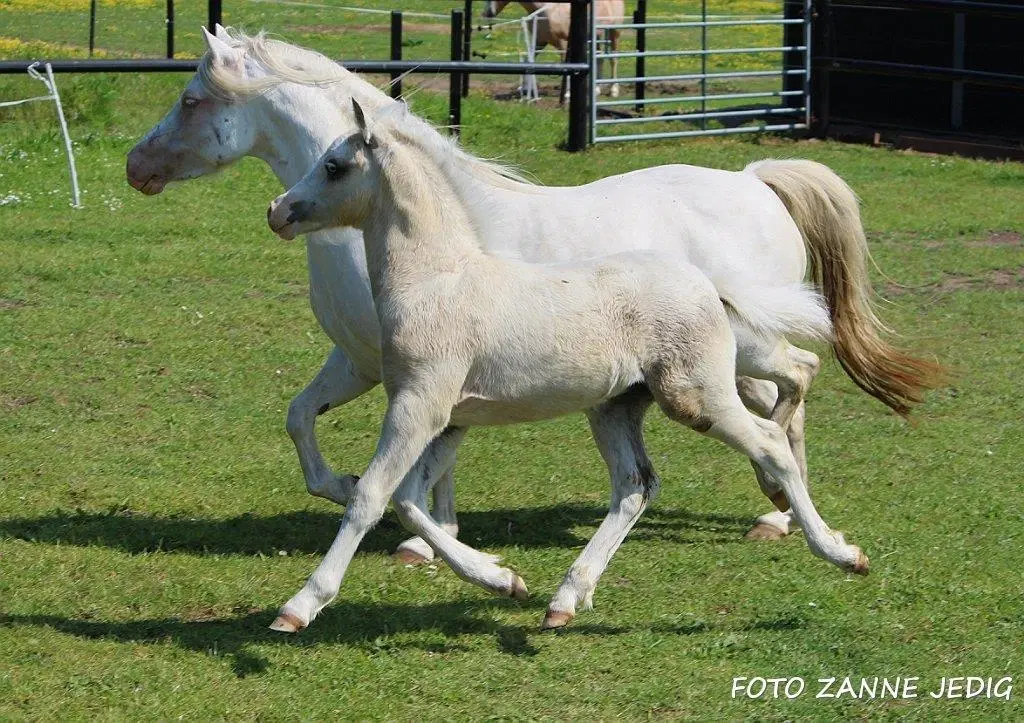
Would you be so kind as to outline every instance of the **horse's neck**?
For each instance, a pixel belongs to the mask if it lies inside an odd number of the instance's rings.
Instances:
[[[467,259],[483,255],[476,242],[473,226],[457,193],[450,185],[445,175],[422,150],[402,146],[391,156],[384,171],[386,181],[374,198],[368,218],[362,227],[366,249],[367,266],[375,299],[383,292],[400,288],[416,282],[461,269]]]
[[[284,187],[289,188],[299,181],[320,156],[339,135],[352,129],[343,122],[351,113],[350,104],[353,97],[368,111],[392,101],[371,85],[344,70],[337,83],[326,86],[306,86],[294,83],[285,83],[270,91],[257,101],[265,104],[267,111],[258,115],[262,126],[257,134],[258,140],[252,154],[268,163]]]

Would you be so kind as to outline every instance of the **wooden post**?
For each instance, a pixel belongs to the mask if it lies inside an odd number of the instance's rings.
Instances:
[[[449,121],[450,131],[454,136],[459,136],[461,121],[461,99],[462,73],[454,71],[449,74]],[[450,59],[456,62],[462,60],[462,45],[463,11],[459,10],[452,10],[450,27],[451,37]]]
[[[394,61],[400,61],[402,58],[402,49],[403,19],[401,11],[392,10],[390,17],[391,23],[390,28],[391,32],[390,37],[390,59]],[[400,98],[402,93],[402,88],[401,73],[393,71],[390,75],[391,80],[390,93],[392,98]]]

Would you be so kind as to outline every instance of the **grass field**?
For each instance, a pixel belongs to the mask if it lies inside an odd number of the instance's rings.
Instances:
[[[473,432],[464,446],[457,474],[462,539],[505,558],[528,582],[534,597],[525,604],[491,598],[444,567],[411,569],[393,565],[387,554],[404,536],[391,512],[364,543],[334,604],[303,634],[290,638],[266,631],[277,607],[299,587],[334,536],[340,510],[307,496],[283,422],[288,402],[318,368],[329,349],[307,306],[303,247],[280,242],[265,227],[264,208],[279,186],[254,160],[147,199],[128,188],[122,175],[126,150],[174,102],[184,76],[61,78],[85,192],[85,209],[69,210],[66,171],[50,106],[0,112],[0,719],[567,719],[656,718],[808,720],[859,718],[1021,720],[1024,627],[1021,355],[1024,320],[1024,167],[847,145],[763,139],[622,145],[569,156],[557,150],[565,120],[558,112],[472,96],[465,107],[465,143],[476,152],[515,161],[546,183],[569,184],[659,163],[680,162],[735,169],[762,157],[808,157],[835,168],[861,195],[873,253],[889,278],[874,277],[892,302],[883,313],[914,350],[946,360],[958,373],[954,386],[931,395],[911,426],[854,388],[834,363],[827,362],[809,397],[808,450],[816,501],[826,519],[872,556],[872,575],[851,580],[810,555],[800,534],[774,544],[749,544],[740,535],[766,506],[744,459],[651,413],[646,432],[664,491],[613,561],[595,597],[596,608],[559,635],[536,631],[548,598],[605,510],[608,482],[582,419]],[[336,469],[359,473],[371,455],[384,405],[379,390],[320,419],[321,443]],[[918,676],[920,698],[904,700],[815,699],[818,677]],[[1012,699],[934,700],[928,695],[944,676],[1014,676]],[[735,676],[803,676],[808,690],[795,700],[730,699]],[[445,100],[423,92],[412,99],[416,112],[442,119]],[[23,79],[4,79],[0,96],[15,97],[29,88]]]

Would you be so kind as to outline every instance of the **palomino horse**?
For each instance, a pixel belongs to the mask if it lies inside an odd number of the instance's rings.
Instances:
[[[802,333],[830,334],[829,317],[818,296],[797,286],[780,309],[778,289],[749,287],[742,298],[724,297],[696,267],[669,256],[637,251],[560,264],[532,264],[489,254],[477,238],[472,209],[481,205],[480,177],[504,175],[458,149],[457,144],[406,120],[403,109],[386,108],[368,125],[358,104],[353,100],[359,131],[336,141],[303,179],[269,206],[267,222],[283,239],[333,226],[353,226],[362,230],[371,286],[381,326],[387,408],[377,449],[347,508],[334,543],[306,585],[282,607],[272,628],[293,633],[307,626],[338,592],[345,570],[362,538],[380,519],[390,497],[406,529],[424,538],[461,578],[501,595],[522,599],[528,594],[520,576],[445,533],[421,507],[425,487],[454,451],[467,426],[521,423],[585,410],[610,472],[613,491],[610,513],[565,577],[546,613],[542,628],[562,627],[574,617],[578,606],[589,607],[598,581],[608,562],[661,485],[642,444],[642,416],[653,401],[675,421],[742,451],[761,470],[766,492],[783,510],[791,505],[813,553],[850,572],[867,573],[868,557],[826,526],[814,507],[781,426],[746,411],[735,386],[736,325],[754,334]],[[630,435],[604,428],[603,421],[617,415],[631,420]]]
[[[550,45],[563,54],[563,59],[568,46],[570,23],[571,5],[540,2],[518,2],[529,13],[538,12],[535,51]],[[611,24],[620,24],[624,22],[625,12],[625,0],[595,0],[593,7],[600,22]],[[489,0],[485,5],[483,12],[483,18],[495,18],[512,0]],[[619,45],[620,29],[604,30],[604,46],[611,53],[617,52]],[[618,78],[618,58],[611,57],[611,78]],[[618,83],[613,83],[610,92],[614,98],[621,92]],[[603,67],[604,59],[598,54],[599,68],[599,76],[603,75]],[[595,89],[599,95],[602,87],[598,85]]]
[[[676,164],[645,169],[574,188],[542,187],[491,175],[480,182],[483,204],[474,218],[487,250],[532,261],[561,261],[590,258],[629,249],[655,249],[695,264],[725,296],[741,297],[751,278],[761,287],[787,288],[810,274],[827,301],[835,332],[833,350],[855,383],[902,414],[935,379],[937,367],[905,355],[883,341],[880,326],[871,311],[866,247],[854,193],[833,173],[821,165],[803,161],[765,161],[737,173]],[[335,138],[355,129],[351,98],[372,111],[393,103],[385,94],[318,53],[284,43],[219,29],[180,100],[128,155],[128,182],[146,194],[160,193],[168,183],[210,174],[249,155],[266,161],[285,187],[293,186]],[[367,392],[381,380],[379,323],[374,309],[361,234],[351,228],[314,232],[305,237],[313,314],[335,346],[318,374],[290,404],[286,421],[310,493],[342,504],[350,498],[355,477],[333,472],[321,455],[315,437],[315,418]],[[816,367],[816,357],[780,341],[770,354],[754,354],[754,345],[740,342],[738,389],[747,406],[763,416],[789,417],[793,398],[802,396]],[[435,490],[434,515],[452,535],[456,532],[451,471],[446,470]],[[789,533],[793,516],[775,510],[759,518],[749,536],[774,539]],[[786,432],[805,481],[803,405],[798,405]],[[405,541],[398,551],[406,560],[430,559],[434,552],[420,539]],[[630,209],[629,223],[622,223],[622,209]]]

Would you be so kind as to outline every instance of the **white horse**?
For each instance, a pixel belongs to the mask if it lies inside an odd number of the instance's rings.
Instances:
[[[826,298],[835,331],[833,349],[854,382],[902,414],[935,379],[937,367],[902,354],[884,341],[871,308],[866,265],[867,251],[854,194],[837,176],[822,165],[803,161],[764,161],[737,173],[682,165],[661,166],[612,177],[581,187],[540,187],[488,174],[479,179],[481,204],[473,212],[480,239],[489,251],[532,261],[559,261],[589,258],[629,249],[655,249],[696,265],[726,297],[741,298],[749,279],[764,287],[783,288],[802,280],[808,270]],[[217,29],[218,35],[205,37],[209,48],[179,101],[128,155],[127,173],[130,183],[145,194],[160,193],[167,183],[210,174],[248,155],[265,160],[286,188],[294,184],[336,137],[355,129],[350,99],[373,111],[394,102],[385,94],[318,53],[284,43]],[[309,233],[306,243],[312,310],[334,347],[319,373],[290,404],[287,422],[310,493],[343,504],[350,498],[355,477],[335,474],[321,456],[313,429],[316,417],[366,392],[380,381],[380,331],[371,296],[361,235],[350,228]],[[738,362],[740,396],[754,412],[783,421],[817,369],[817,358],[778,339],[774,346],[741,337]],[[451,470],[445,470],[435,491],[434,515],[453,535],[456,531]],[[750,537],[775,538],[789,534],[792,515],[775,511],[760,517]],[[785,429],[806,482],[802,403]],[[399,548],[405,560],[431,559],[433,552],[422,540],[410,540]]]
[[[353,100],[359,131],[336,141],[302,180],[270,205],[267,222],[283,239],[333,226],[353,226],[362,230],[372,291],[382,333],[384,384],[389,400],[377,449],[348,506],[334,543],[303,589],[283,606],[271,627],[291,633],[303,628],[336,596],[347,565],[364,535],[379,521],[391,496],[403,524],[433,547],[459,577],[499,594],[523,598],[527,590],[520,576],[445,533],[422,508],[422,493],[440,460],[451,455],[466,426],[532,422],[586,409],[593,423],[613,409],[634,419],[634,432],[623,439],[594,424],[594,435],[609,466],[613,491],[612,509],[562,583],[546,613],[543,628],[560,627],[573,618],[578,605],[588,606],[603,569],[660,486],[639,436],[644,409],[654,400],[670,418],[742,451],[761,470],[767,493],[782,510],[791,505],[814,553],[850,572],[867,573],[868,557],[826,526],[813,506],[781,426],[746,411],[735,386],[736,347],[731,324],[754,334],[830,335],[829,317],[817,296],[796,285],[778,309],[779,289],[750,286],[742,298],[725,298],[696,267],[653,252],[626,252],[596,260],[540,265],[489,255],[477,238],[473,209],[485,200],[478,191],[483,162],[466,156],[453,142],[407,121],[401,109],[385,109],[370,126]]]
[[[537,13],[535,42],[533,50],[538,51],[549,45],[561,52],[564,59],[568,46],[570,30],[571,5],[529,1],[517,2],[528,13]],[[606,24],[620,24],[624,22],[625,14],[625,0],[596,0],[593,4],[599,22]],[[483,17],[488,19],[497,17],[512,0],[490,0],[484,4]],[[612,54],[618,51],[621,30],[612,28],[604,31],[604,45]],[[618,76],[618,58],[613,56],[611,60],[611,77],[615,80]],[[611,97],[618,97],[620,93],[619,83],[612,83],[610,91]],[[599,77],[603,76],[603,67],[605,60],[602,54],[598,54],[599,65],[598,72]],[[595,89],[599,95],[602,87],[598,85]]]

